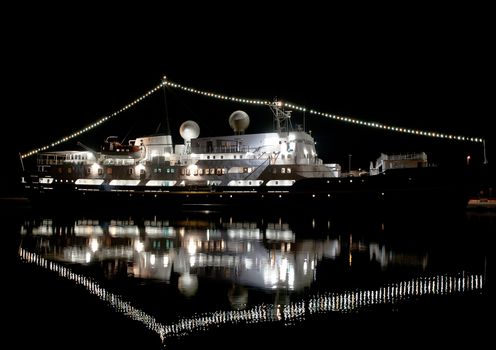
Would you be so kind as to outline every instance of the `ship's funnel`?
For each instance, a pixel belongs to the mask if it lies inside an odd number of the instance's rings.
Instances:
[[[229,118],[229,124],[235,133],[236,134],[244,134],[245,130],[249,127],[250,119],[247,113],[243,111],[239,110],[232,113]]]

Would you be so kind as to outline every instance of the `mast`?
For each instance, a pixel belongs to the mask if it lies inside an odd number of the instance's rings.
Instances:
[[[166,89],[167,85],[165,84],[166,80],[166,78],[164,75],[162,82],[164,83],[163,86],[164,101],[165,113],[165,135],[171,135],[168,112],[167,95]],[[156,132],[158,134],[162,123],[159,123]]]
[[[488,164],[488,162],[486,152],[486,148],[485,139],[483,139],[483,151],[484,163],[482,164]]]
[[[293,130],[291,122],[291,111],[285,111],[282,106],[282,102],[276,100],[271,104],[269,106],[273,112],[274,118],[274,130],[278,132],[288,132]]]

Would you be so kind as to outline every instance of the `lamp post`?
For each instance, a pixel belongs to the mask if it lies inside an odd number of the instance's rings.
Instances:
[[[352,155],[350,153],[348,156],[349,160],[348,158],[348,174],[351,175],[351,159]]]

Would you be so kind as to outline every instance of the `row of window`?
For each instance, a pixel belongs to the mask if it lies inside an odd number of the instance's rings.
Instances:
[[[199,168],[182,168],[181,170],[181,174],[189,176],[190,175],[196,176],[199,175],[224,175],[228,172],[226,168],[209,168],[205,169]]]
[[[163,172],[168,174],[171,173],[171,174],[175,173],[175,169],[173,168],[168,168],[164,169],[160,168],[154,168],[153,171],[155,173],[161,173]],[[130,170],[132,170],[131,168]]]
[[[195,175],[193,176],[202,175],[224,175],[228,172],[226,168],[209,168],[205,169],[193,167],[191,168],[187,167],[181,169],[181,175]],[[166,174],[171,174],[175,173],[175,168],[168,168],[164,169],[160,168],[154,168],[153,171],[155,173],[162,173],[163,170]],[[245,167],[241,169],[243,173],[250,173],[254,171],[254,168],[249,167]],[[279,169],[281,169],[281,174],[290,174],[292,169],[283,167]],[[106,170],[106,174],[112,175],[113,171],[113,168],[107,166]],[[73,170],[73,167],[67,167],[67,174],[72,174]],[[128,175],[133,175],[134,171],[134,168],[128,168]],[[92,172],[92,169],[88,167],[85,172],[90,176]],[[103,168],[98,168],[97,173],[99,175],[103,175]],[[140,168],[140,175],[145,175],[145,170]],[[276,174],[277,172],[277,168],[273,168],[271,173]],[[58,173],[62,173],[64,168],[60,167],[58,169]]]
[[[281,169],[280,167],[281,173],[282,174],[291,174],[292,171],[291,168],[287,167],[289,168],[282,167]],[[277,174],[277,168],[273,168],[272,171],[273,174]]]
[[[113,168],[109,167],[107,168],[106,169],[106,174],[111,175],[113,172]],[[87,168],[86,169],[86,173],[91,176],[92,171],[93,170],[89,167]],[[97,171],[98,175],[103,175],[103,168],[98,168]],[[73,168],[68,166],[67,171],[68,174],[72,174],[73,170]],[[128,174],[131,175],[135,172],[133,168],[129,168],[128,170]],[[60,167],[57,169],[59,174],[62,174],[64,168]],[[146,174],[144,169],[140,169],[140,175]],[[170,169],[170,173],[174,173],[174,169]],[[169,169],[167,169],[167,173],[169,173]],[[44,172],[44,168],[43,171],[41,172]]]
[[[208,155],[207,154],[206,159],[216,159],[216,156],[214,155],[212,156]],[[224,159],[224,155],[220,155],[218,159]],[[243,155],[239,155],[239,159],[242,159],[243,157]],[[237,159],[237,156],[235,155],[234,154],[233,159]]]

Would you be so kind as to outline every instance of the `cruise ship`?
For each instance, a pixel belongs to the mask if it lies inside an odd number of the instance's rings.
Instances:
[[[274,130],[266,133],[249,133],[250,118],[245,111],[236,110],[226,119],[233,131],[231,135],[200,138],[200,127],[194,120],[183,121],[178,131],[184,142],[174,145],[171,133],[140,137],[123,144],[114,136],[108,137],[98,152],[80,143],[82,150],[41,152],[37,156],[36,170],[24,173],[22,182],[33,200],[50,199],[63,203],[91,200],[99,204],[110,206],[122,204],[134,206],[155,203],[172,207],[211,206],[264,208],[274,210],[305,205],[324,210],[346,207],[379,207],[383,204],[392,205],[414,203],[424,206],[430,203],[460,203],[460,185],[455,177],[441,172],[436,167],[430,167],[425,152],[402,155],[382,155],[371,164],[369,172],[342,172],[339,164],[326,164],[319,158],[313,137],[301,127],[292,128],[291,111],[284,109],[281,103],[277,101],[268,106],[272,109]]]

